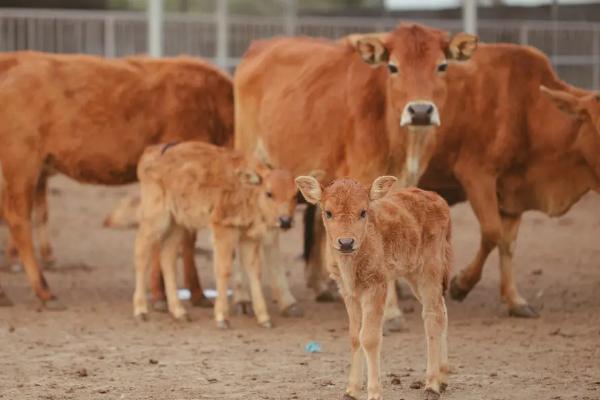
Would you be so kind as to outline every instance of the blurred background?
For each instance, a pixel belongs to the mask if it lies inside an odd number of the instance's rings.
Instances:
[[[0,0],[0,51],[33,50],[66,53],[84,53],[115,57],[145,53],[157,56],[186,54],[204,57],[229,70],[233,70],[252,40],[279,35],[305,35],[338,38],[349,33],[391,30],[401,20],[411,20],[454,32],[464,30],[478,34],[484,42],[508,42],[532,45],[540,49],[550,57],[561,77],[570,83],[589,89],[598,89],[600,85],[600,3],[583,0],[294,0]]]

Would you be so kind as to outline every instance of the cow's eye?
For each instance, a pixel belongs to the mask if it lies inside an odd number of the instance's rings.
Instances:
[[[273,197],[273,193],[269,191],[265,193],[265,194],[267,198],[271,198]]]
[[[398,73],[398,67],[396,65],[392,64],[388,64],[388,69],[391,74],[395,74]]]
[[[360,214],[360,218],[364,219],[366,217],[367,213],[367,211],[363,209],[364,210],[361,210]]]
[[[441,73],[446,72],[448,67],[448,65],[445,61],[437,66],[437,71]]]
[[[327,219],[331,219],[333,217],[333,213],[332,215],[331,211],[326,210],[325,213],[325,215]]]

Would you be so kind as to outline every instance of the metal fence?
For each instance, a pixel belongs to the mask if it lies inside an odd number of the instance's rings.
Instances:
[[[267,17],[228,15],[224,18],[215,14],[166,14],[164,30],[164,51],[166,55],[191,54],[218,61],[222,67],[234,68],[252,40],[278,35],[293,34],[337,38],[350,33],[389,30],[397,25],[398,20],[386,18],[364,18],[299,16]],[[0,51],[11,51],[31,49],[49,52],[94,54],[115,57],[147,52],[147,28],[146,13],[126,12],[14,9],[0,9]],[[539,21],[506,21],[482,20],[478,23],[479,35],[484,42],[507,42],[533,45],[549,55],[562,78],[571,83],[586,88],[600,88],[600,24],[594,23]],[[460,20],[422,20],[418,22],[454,32],[461,31],[462,24]],[[218,55],[219,42],[226,53]],[[220,24],[226,24],[225,29],[218,30]]]

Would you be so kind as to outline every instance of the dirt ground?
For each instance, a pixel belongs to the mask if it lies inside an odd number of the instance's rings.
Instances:
[[[191,323],[177,323],[166,314],[152,313],[149,322],[137,322],[132,316],[133,267],[131,258],[135,231],[117,231],[101,228],[102,218],[121,196],[135,188],[108,188],[80,185],[62,178],[53,179],[50,203],[52,237],[58,261],[55,269],[47,272],[48,282],[69,309],[61,312],[41,311],[22,272],[0,272],[0,281],[16,306],[0,309],[0,399],[339,399],[344,391],[349,363],[346,314],[342,303],[316,304],[303,282],[303,266],[297,257],[302,246],[299,225],[284,236],[286,263],[289,267],[293,289],[306,312],[303,319],[283,319],[272,306],[274,329],[259,328],[253,319],[243,316],[233,317],[231,331],[218,331],[213,323],[211,310],[193,308]],[[600,228],[600,197],[588,194],[565,216],[554,220],[532,212],[524,220],[516,252],[516,267],[521,291],[542,313],[540,320],[509,319],[499,301],[497,255],[492,254],[481,282],[462,304],[449,300],[450,360],[454,371],[443,399],[600,399],[600,250],[597,233]],[[410,331],[384,337],[382,363],[384,399],[422,399],[422,391],[409,388],[413,382],[424,378],[425,344],[419,306],[413,299],[403,299]],[[453,207],[456,271],[463,268],[477,249],[479,229],[468,205]],[[209,259],[198,255],[205,287],[214,287]],[[322,353],[307,353],[303,347],[311,340],[321,343]],[[207,248],[206,233],[198,245]]]

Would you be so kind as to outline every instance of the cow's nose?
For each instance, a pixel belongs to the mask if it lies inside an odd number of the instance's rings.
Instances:
[[[436,107],[432,102],[426,101],[417,101],[408,103],[405,108],[401,118],[401,126],[410,125],[417,126],[440,125],[438,112]]]
[[[340,248],[341,251],[352,251],[355,240],[352,238],[339,238],[338,241]]]
[[[292,227],[292,218],[288,216],[281,216],[279,219],[279,224],[280,228],[286,230]]]

